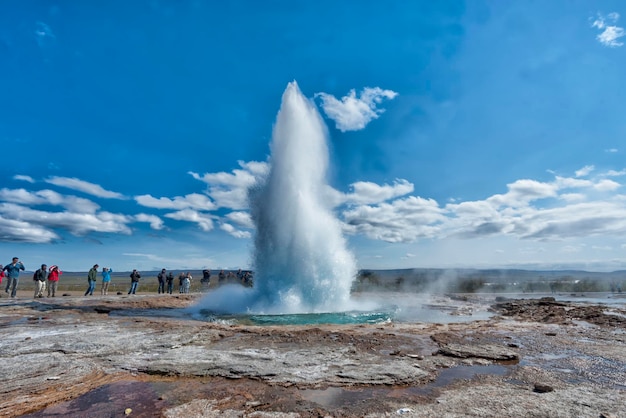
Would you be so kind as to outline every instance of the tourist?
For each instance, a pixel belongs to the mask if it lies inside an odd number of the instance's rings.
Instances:
[[[105,267],[103,267],[102,272],[102,283],[101,294],[103,295],[107,295],[108,293],[108,289],[111,281],[111,277],[110,274],[112,273],[112,269]]]
[[[167,292],[170,294],[172,294],[173,290],[173,286],[174,278],[173,273],[170,271],[168,274],[166,279],[167,283]]]
[[[202,271],[203,276],[201,280],[200,281],[202,285],[205,290],[209,288],[210,284],[211,273],[210,269],[207,268]]]
[[[130,275],[131,281],[131,286],[129,291],[128,294],[136,294],[136,291],[138,286],[139,280],[141,277],[140,273],[135,269],[134,268]]]
[[[183,286],[184,280],[186,276],[184,272],[181,272],[181,273],[178,278],[179,284],[179,293],[182,294],[183,292]]]
[[[35,281],[35,285],[34,298],[43,298],[43,293],[46,288],[46,282],[48,277],[47,264],[42,264],[40,269],[36,270],[34,274],[33,279]]]
[[[9,289],[11,289],[10,297],[15,298],[16,296],[17,288],[19,280],[20,270],[26,270],[22,262],[20,262],[18,257],[13,257],[12,262],[9,264],[3,267],[3,271],[6,271],[7,283],[5,293],[9,293]]]
[[[84,296],[91,295],[89,296],[93,295],[93,293],[95,289],[97,277],[97,270],[99,266],[100,265],[96,264],[89,270],[88,275],[88,288],[85,293]]]
[[[226,277],[224,270],[220,270],[219,274],[218,275],[218,283],[221,284],[222,284]]]
[[[167,275],[166,274],[166,270],[167,269],[163,268],[157,277],[158,277],[158,294],[165,293],[165,283]]]
[[[182,291],[182,293],[188,294],[190,290],[190,286],[192,278],[192,275],[189,273],[191,272],[187,272],[183,280]]]
[[[49,267],[48,282],[47,297],[55,297],[56,292],[58,285],[59,277],[62,273],[56,265],[53,265]]]

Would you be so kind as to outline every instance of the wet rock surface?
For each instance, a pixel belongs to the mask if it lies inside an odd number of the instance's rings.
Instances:
[[[626,415],[626,329],[623,308],[560,302],[548,299],[498,301],[492,308],[501,315],[482,321],[444,324],[412,323],[390,323],[375,325],[253,326],[202,322],[193,319],[182,310],[193,303],[197,295],[173,296],[139,295],[135,296],[69,297],[50,299],[0,299],[0,416],[79,416],[100,417],[123,416],[128,407],[130,417],[208,417],[388,417],[398,415],[420,417],[444,416],[451,417],[589,417]]]

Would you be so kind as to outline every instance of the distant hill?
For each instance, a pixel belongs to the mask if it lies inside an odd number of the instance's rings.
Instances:
[[[610,272],[591,272],[579,270],[534,270],[512,269],[455,269],[416,268],[412,269],[396,269],[380,270],[366,269],[360,270],[356,281],[353,286],[353,290],[360,291],[387,289],[389,290],[434,291],[502,291],[506,290],[517,291],[608,291],[619,288],[626,288],[626,270],[622,270]]]

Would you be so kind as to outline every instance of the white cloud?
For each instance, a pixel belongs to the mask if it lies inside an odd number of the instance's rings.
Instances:
[[[626,35],[624,28],[615,25],[619,19],[620,15],[614,12],[604,16],[598,12],[597,17],[592,23],[591,26],[601,31],[595,38],[602,44],[609,47],[619,47],[623,46],[623,42],[618,41],[618,39]]]
[[[224,216],[231,221],[245,228],[254,229],[254,225],[250,213],[241,211],[232,212]]]
[[[99,185],[88,182],[75,178],[60,177],[54,176],[44,180],[47,183],[83,192],[97,197],[117,199],[125,199],[125,196],[119,193],[106,190]]]
[[[233,170],[232,174],[224,172],[199,174],[192,172],[188,172],[192,177],[207,184],[208,187],[207,194],[214,200],[216,207],[223,207],[235,210],[248,209],[248,189],[257,182],[259,178],[267,174],[269,167],[268,163],[254,161],[250,162],[237,161],[241,168]]]
[[[37,224],[15,219],[7,219],[0,213],[0,241],[13,242],[38,243],[48,243],[56,240],[60,238],[57,234],[49,229]]]
[[[182,221],[186,221],[196,223],[204,231],[211,231],[214,227],[213,222],[213,218],[209,215],[201,213],[197,211],[190,209],[186,209],[175,212],[166,214],[163,216],[173,219]]]
[[[108,212],[89,213],[59,212],[54,212],[31,209],[27,207],[10,203],[2,203],[0,206],[0,215],[6,219],[21,221],[47,228],[59,228],[67,230],[76,235],[84,235],[90,232],[98,232],[130,234],[131,232],[127,224],[132,221],[132,218],[125,215],[115,214]]]
[[[343,132],[363,129],[370,121],[379,117],[384,111],[384,109],[377,109],[377,105],[381,103],[384,99],[393,99],[399,94],[390,90],[384,90],[378,87],[373,88],[367,87],[362,90],[360,97],[357,97],[355,90],[353,89],[345,96],[339,100],[332,95],[321,92],[315,94],[315,97],[320,97],[322,101],[322,108],[328,117],[335,121],[337,129]]]
[[[141,213],[136,215],[135,214],[134,219],[138,222],[144,222],[149,223],[151,228],[155,230],[159,230],[163,229],[164,224],[162,219],[155,215],[152,215]]]
[[[135,196],[135,200],[139,205],[152,208],[163,209],[173,209],[180,210],[188,208],[198,210],[203,210],[207,211],[215,209],[215,204],[205,195],[194,193],[183,196],[177,196],[171,199],[166,197],[156,198],[148,194],[144,195]]]
[[[610,170],[605,174],[608,176],[612,177],[616,177],[626,175],[626,169],[623,169],[619,171],[614,170]]]
[[[220,229],[226,232],[232,236],[236,238],[250,238],[251,236],[250,232],[246,231],[242,231],[237,229],[232,225],[228,223],[223,223],[220,225]]]
[[[618,183],[612,180],[608,179],[603,179],[598,182],[593,186],[595,190],[602,191],[612,191],[617,189],[622,186]]]
[[[397,179],[393,185],[383,184],[385,185],[380,185],[370,182],[357,182],[350,185],[352,192],[344,195],[343,201],[347,203],[362,204],[372,204],[381,202],[411,193],[414,189],[414,185],[406,180],[402,179]]]
[[[595,168],[596,167],[592,165],[588,165],[576,171],[575,174],[576,177],[582,177],[586,176],[592,172]]]
[[[32,206],[43,205],[47,205],[60,206],[74,212],[85,213],[94,213],[101,207],[90,200],[73,196],[62,195],[49,189],[32,192],[26,190],[22,188],[18,189],[10,189],[4,188],[0,190],[0,201],[8,202]]]
[[[14,181],[15,180],[24,181],[31,183],[35,183],[35,181],[32,177],[25,175],[17,175],[13,176]]]

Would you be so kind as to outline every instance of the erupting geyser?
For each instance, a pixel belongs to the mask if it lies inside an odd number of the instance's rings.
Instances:
[[[304,313],[339,312],[354,309],[350,302],[350,288],[356,274],[356,265],[353,255],[347,250],[340,223],[333,215],[329,197],[330,189],[325,180],[328,164],[327,129],[315,105],[301,94],[296,82],[287,85],[273,131],[271,146],[270,171],[249,192],[251,215],[256,227],[252,265],[255,272],[253,289],[237,286],[225,286],[207,294],[199,304],[200,309],[206,308],[213,312],[285,314]]]
[[[328,187],[326,181],[328,162],[327,132],[326,127],[315,105],[302,95],[295,81],[287,85],[273,131],[271,146],[270,170],[263,182],[250,191],[250,199],[252,218],[256,226],[255,247],[253,258],[257,303],[285,313],[342,311],[348,309],[351,285],[356,273],[356,264],[352,255],[346,248],[339,221],[334,216],[328,203]]]

